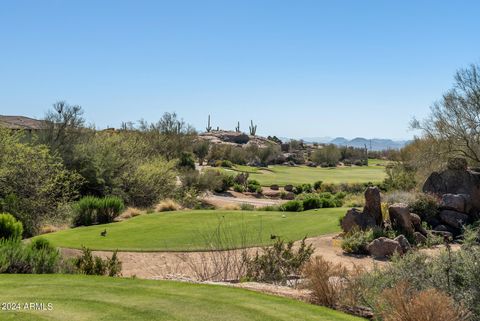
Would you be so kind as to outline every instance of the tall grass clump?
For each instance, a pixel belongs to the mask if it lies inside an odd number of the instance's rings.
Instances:
[[[74,226],[87,226],[95,224],[101,224],[113,222],[113,221],[124,209],[124,203],[120,198],[113,196],[108,196],[103,198],[99,198],[91,196],[86,196],[79,200],[74,206],[75,215],[74,220]]]

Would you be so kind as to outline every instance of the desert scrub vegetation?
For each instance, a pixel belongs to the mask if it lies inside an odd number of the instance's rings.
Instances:
[[[73,266],[75,267],[76,273],[90,275],[107,275],[111,277],[122,275],[121,274],[122,265],[117,256],[117,252],[115,251],[110,258],[104,259],[97,256],[93,256],[90,250],[84,247],[82,249],[82,255],[78,257],[73,259]]]
[[[257,252],[254,257],[245,257],[246,267],[246,273],[245,280],[255,280],[253,281],[281,284],[286,284],[293,277],[298,277],[304,265],[307,263],[314,251],[312,245],[307,245],[305,237],[301,242],[297,250],[293,250],[293,241],[286,242],[278,237],[274,244],[270,247],[263,248],[262,253]]]

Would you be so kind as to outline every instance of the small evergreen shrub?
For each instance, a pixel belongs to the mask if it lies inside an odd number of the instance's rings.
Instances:
[[[247,188],[248,192],[257,193],[261,192],[261,186],[259,182],[255,180],[248,180],[247,184]]]
[[[315,183],[314,181],[313,188],[315,191],[319,191],[320,190],[323,183],[323,181],[316,181]]]
[[[421,193],[412,201],[408,203],[411,212],[418,214],[423,220],[427,220],[436,216],[439,210],[440,200],[436,197],[432,195],[426,194]]]
[[[23,226],[21,222],[16,220],[11,214],[5,213],[1,213],[0,216],[0,239],[20,239],[22,238],[23,230]]]
[[[299,212],[303,211],[303,202],[299,200],[292,200],[282,204],[281,208],[283,210],[281,211],[294,212]]]
[[[322,207],[322,201],[317,197],[308,197],[310,198],[305,198],[303,201],[303,208],[304,210],[317,209]]]
[[[237,192],[241,193],[245,192],[245,187],[242,185],[238,184],[234,184],[233,188],[235,192]]]

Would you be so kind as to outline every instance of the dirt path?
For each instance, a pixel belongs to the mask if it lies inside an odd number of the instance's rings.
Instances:
[[[196,279],[198,270],[191,269],[193,264],[197,267],[210,263],[205,263],[205,258],[210,254],[203,252],[118,252],[119,259],[122,263],[122,274],[126,277],[130,277],[135,276],[139,278],[150,279],[168,279],[175,278]],[[382,265],[386,262],[374,260],[370,257],[366,256],[352,256],[343,254],[340,245],[340,240],[336,240],[335,235],[326,235],[307,239],[307,244],[312,244],[315,250],[313,256],[321,255],[327,260],[336,263],[341,263],[345,265],[349,268],[353,268],[355,265],[364,267],[368,269],[372,268],[376,264]],[[79,251],[71,249],[62,249],[62,253],[68,256],[78,255]],[[103,257],[110,257],[112,253],[105,251],[95,251],[94,254]],[[235,255],[240,258],[243,250],[236,250],[230,252],[229,256]],[[247,252],[254,253],[261,248],[250,248]]]

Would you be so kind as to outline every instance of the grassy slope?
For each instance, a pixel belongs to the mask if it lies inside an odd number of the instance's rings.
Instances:
[[[251,320],[289,320],[358,321],[363,320],[325,308],[283,298],[266,295],[240,289],[209,285],[197,285],[165,281],[151,281],[143,280],[99,277],[55,275],[0,275],[1,302],[53,303],[53,311],[34,311],[11,312],[0,311],[0,319],[12,321],[63,320],[77,321],[96,320],[110,321],[161,320],[203,320],[207,321],[224,320],[234,321]]]
[[[326,183],[349,183],[380,182],[385,178],[385,170],[384,166],[343,167],[333,168],[312,168],[304,166],[293,167],[276,165],[277,166],[269,166],[268,170],[244,166],[236,166],[232,171],[250,172],[250,178],[258,180],[262,186],[268,186],[275,184],[282,186],[289,184],[298,185],[296,184],[311,183],[320,180]]]
[[[229,239],[227,246],[232,247],[240,247],[269,244],[271,234],[277,235],[288,240],[297,240],[307,236],[315,236],[339,231],[338,219],[347,210],[340,208],[294,213],[254,211],[189,211],[167,212],[139,216],[123,222],[111,224],[77,228],[41,236],[52,241],[54,245],[64,247],[79,248],[83,245],[92,249],[107,250],[142,251],[184,251],[205,249],[206,238],[214,234],[220,224],[222,233],[226,234]],[[99,233],[107,228],[107,237],[102,237]],[[242,236],[247,240],[242,242]]]

